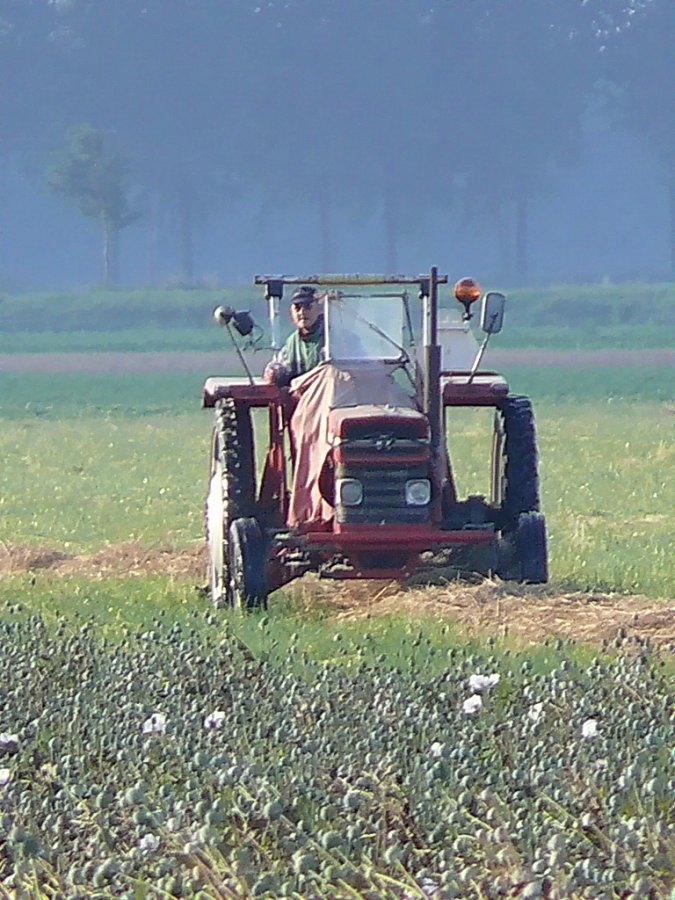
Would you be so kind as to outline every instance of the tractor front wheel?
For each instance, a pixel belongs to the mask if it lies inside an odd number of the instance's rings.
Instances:
[[[205,506],[205,521],[208,556],[208,587],[212,602],[217,608],[230,604],[230,527],[234,520],[251,515],[255,510],[255,479],[253,461],[253,438],[251,418],[248,409],[236,405],[230,399],[221,402],[216,410],[210,459],[208,490]]]
[[[266,606],[268,593],[266,577],[266,550],[264,538],[258,522],[253,518],[237,518],[231,523],[229,534],[229,599],[232,606],[241,609],[252,609]]]

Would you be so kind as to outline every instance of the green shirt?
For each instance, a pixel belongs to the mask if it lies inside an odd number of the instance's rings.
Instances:
[[[323,360],[324,340],[323,318],[319,318],[311,332],[302,335],[298,330],[289,336],[281,351],[279,360],[288,372],[287,381],[316,367]]]

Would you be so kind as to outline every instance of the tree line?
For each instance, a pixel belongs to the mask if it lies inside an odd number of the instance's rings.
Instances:
[[[675,275],[675,67],[671,44],[675,28],[673,0],[332,0],[12,0],[0,0],[0,82],[11,89],[0,92],[0,153],[8,165],[61,196],[99,224],[103,241],[103,281],[114,284],[119,272],[117,244],[120,232],[142,216],[151,232],[168,222],[175,232],[182,280],[194,280],[194,243],[198,223],[241,202],[311,217],[320,236],[322,269],[331,270],[337,231],[376,209],[384,237],[387,270],[396,271],[401,237],[416,226],[408,211],[449,210],[460,220],[486,219],[497,234],[505,270],[527,276],[529,211],[533,200],[581,151],[588,116],[609,118],[639,136],[658,152],[670,217],[671,267]]]

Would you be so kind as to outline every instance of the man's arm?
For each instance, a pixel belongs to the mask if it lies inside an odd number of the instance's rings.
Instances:
[[[263,375],[264,380],[280,387],[285,387],[289,385],[291,380],[294,375],[294,370],[290,348],[291,342],[294,336],[292,335],[286,342],[282,348],[277,359],[266,366]]]

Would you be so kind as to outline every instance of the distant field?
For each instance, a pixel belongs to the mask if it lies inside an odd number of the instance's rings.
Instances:
[[[207,290],[130,290],[0,295],[0,353],[25,352],[216,350],[226,347],[225,336],[212,322],[212,309],[221,302],[251,310],[260,325],[266,324],[266,308],[260,291],[250,286],[236,289]],[[666,347],[675,345],[675,286],[670,284],[567,285],[511,290],[504,288],[508,298],[506,325],[497,342],[503,348],[532,346],[560,349],[618,347]],[[441,306],[451,309],[459,309],[447,290],[441,290]]]

